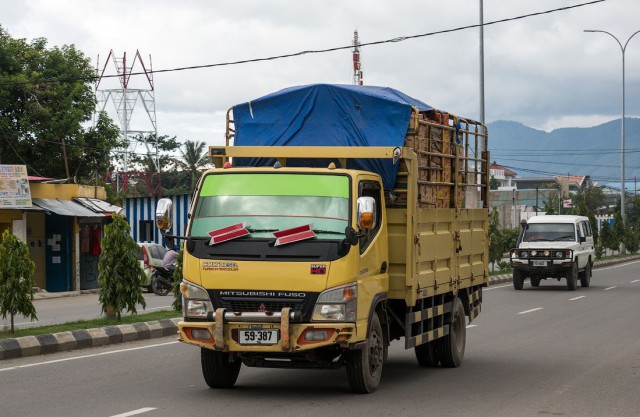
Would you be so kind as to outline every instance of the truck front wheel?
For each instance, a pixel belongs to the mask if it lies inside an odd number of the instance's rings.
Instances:
[[[439,361],[436,351],[436,341],[429,342],[419,345],[414,348],[416,358],[420,366],[425,367],[436,367]]]
[[[229,353],[210,350],[211,349],[201,348],[201,365],[204,378],[208,386],[212,388],[231,388],[235,383],[238,377],[241,365],[241,361],[237,359],[232,361]]]
[[[346,366],[349,385],[353,392],[366,394],[375,391],[380,382],[384,360],[384,352],[385,348],[381,322],[376,312],[372,318],[366,345],[363,349],[353,350],[346,352]]]
[[[436,351],[442,367],[453,368],[460,366],[462,362],[464,354],[466,341],[466,321],[463,304],[457,296],[454,300],[449,327],[449,333],[445,336],[435,341],[438,343]]]

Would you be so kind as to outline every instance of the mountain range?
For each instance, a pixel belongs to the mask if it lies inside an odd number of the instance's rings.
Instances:
[[[496,121],[488,124],[490,159],[517,173],[519,177],[544,177],[560,175],[589,175],[595,183],[620,184],[621,160],[620,156],[621,144],[621,121],[619,119],[588,128],[561,128],[548,132],[535,129],[513,121]],[[634,189],[634,177],[640,178],[640,118],[625,118],[625,180],[627,189]]]

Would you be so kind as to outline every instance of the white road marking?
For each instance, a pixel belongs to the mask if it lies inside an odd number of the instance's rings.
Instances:
[[[466,327],[467,329],[475,327],[477,327],[477,325],[473,324],[468,325]]]
[[[517,314],[521,315],[533,312],[544,309],[541,307],[537,308],[536,308],[520,312]]]
[[[631,283],[635,283],[640,282],[640,279],[636,280],[631,281]]]
[[[496,287],[492,286],[488,288],[483,288],[483,291],[487,291],[500,288],[510,287],[512,286],[510,283],[509,285],[505,285],[499,286]]]
[[[162,343],[139,347],[123,349],[93,354],[79,356],[61,359],[46,361],[35,363],[4,368],[0,368],[0,372],[5,371],[14,370],[22,368],[27,368],[36,366],[52,364],[70,361],[80,359],[90,358],[95,357],[113,354],[139,350],[174,344],[181,343],[178,341],[173,341],[171,342]]]
[[[616,288],[617,288],[617,286],[613,286],[611,287],[605,288],[604,291],[610,290]]]
[[[569,299],[570,301],[574,301],[582,298],[586,298],[586,296],[580,296],[573,298]]]
[[[156,410],[156,408],[146,407],[142,408],[128,412],[111,416],[114,417],[128,417],[144,413],[151,411]]]

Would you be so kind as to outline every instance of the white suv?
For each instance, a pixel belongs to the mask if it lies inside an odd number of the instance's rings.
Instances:
[[[542,279],[555,278],[559,281],[564,277],[567,281],[567,288],[571,291],[576,289],[578,276],[582,287],[589,287],[591,278],[593,262],[595,258],[593,232],[588,218],[583,216],[563,215],[544,215],[530,218],[527,222],[523,222],[517,248],[511,250],[511,264],[513,271],[513,285],[516,290],[522,290],[524,280],[529,277],[532,287],[538,287]]]

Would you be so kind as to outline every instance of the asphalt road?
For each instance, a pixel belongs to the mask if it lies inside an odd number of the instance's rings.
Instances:
[[[405,351],[401,342],[393,343],[379,389],[372,395],[353,395],[349,390],[344,369],[333,371],[283,370],[243,368],[235,388],[228,390],[209,390],[201,376],[198,349],[165,338],[92,349],[4,361],[0,363],[0,413],[3,417],[24,416],[70,416],[122,417],[138,415],[146,417],[198,415],[217,416],[317,416],[338,415],[363,416],[637,416],[640,404],[640,262],[595,270],[590,288],[567,291],[564,281],[543,282],[537,290],[525,284],[525,291],[515,291],[510,283],[485,289],[482,315],[468,327],[465,360],[459,369],[419,368],[412,351]]]
[[[38,320],[32,321],[30,319],[20,316],[15,317],[14,322],[16,327],[20,328],[24,328],[84,320],[102,317],[101,306],[98,300],[98,294],[91,293],[57,298],[38,299],[33,302],[36,309]],[[146,309],[143,310],[141,306],[138,306],[138,313],[151,312],[170,309],[173,301],[173,295],[160,296],[150,293],[143,293],[146,303]],[[6,319],[0,318],[0,328],[4,327],[9,325],[10,321],[8,315]]]

